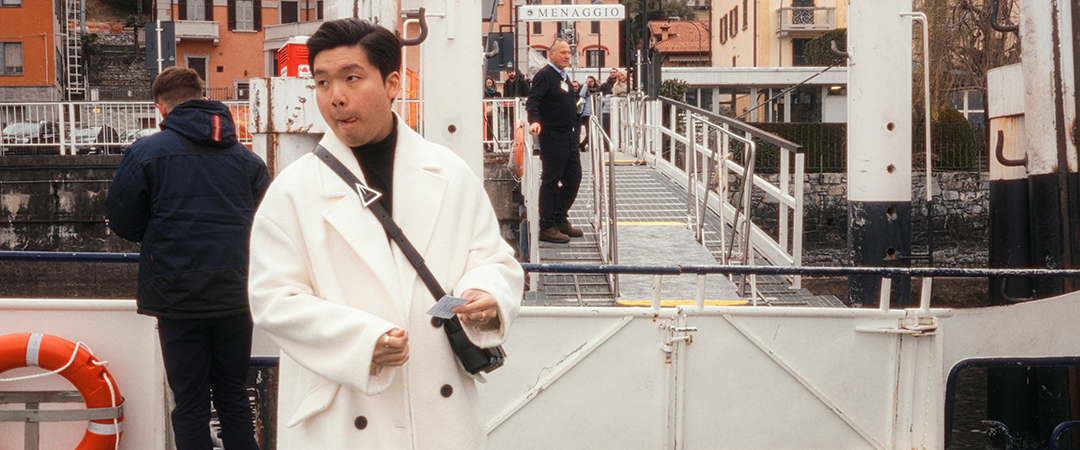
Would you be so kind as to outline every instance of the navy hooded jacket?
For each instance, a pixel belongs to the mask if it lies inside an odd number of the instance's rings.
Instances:
[[[238,141],[229,109],[219,101],[191,100],[175,107],[161,124],[162,132],[135,141],[120,164],[108,193],[106,205],[110,228],[121,237],[141,244],[137,300],[139,313],[171,319],[189,319],[223,317],[248,313],[247,274],[250,226],[257,206],[270,182],[266,166],[262,160]]]

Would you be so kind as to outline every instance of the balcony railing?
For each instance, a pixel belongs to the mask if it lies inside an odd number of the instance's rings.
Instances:
[[[779,36],[798,35],[814,35],[836,29],[836,7],[783,7],[778,10]]]
[[[219,42],[219,22],[215,21],[188,21],[182,20],[180,21],[175,21],[175,37],[179,42],[185,39],[192,40],[212,40],[215,45]]]

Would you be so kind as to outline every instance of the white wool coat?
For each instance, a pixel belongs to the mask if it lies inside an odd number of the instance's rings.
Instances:
[[[273,181],[256,215],[251,236],[249,289],[254,324],[267,332],[281,349],[277,427],[278,449],[483,449],[486,439],[474,380],[458,363],[443,329],[434,327],[426,311],[436,302],[395,242],[390,241],[374,215],[362,206],[356,193],[314,155],[308,154],[295,161]],[[447,292],[459,296],[467,289],[482,289],[497,298],[502,327],[484,332],[465,326],[469,340],[484,348],[501,344],[519,309],[523,286],[523,272],[500,233],[497,219],[481,181],[455,153],[421,138],[399,119],[393,179],[393,218],[426,261],[429,268]],[[371,376],[373,351],[381,335],[396,327],[409,331],[410,360],[402,367],[383,367]],[[320,143],[360,178],[364,177],[350,149],[329,132]]]

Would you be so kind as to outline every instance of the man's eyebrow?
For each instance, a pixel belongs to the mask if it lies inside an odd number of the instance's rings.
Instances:
[[[363,67],[359,64],[353,63],[343,66],[336,71],[338,73],[352,71],[363,71]],[[312,74],[319,75],[325,75],[331,73],[324,69],[316,69]]]

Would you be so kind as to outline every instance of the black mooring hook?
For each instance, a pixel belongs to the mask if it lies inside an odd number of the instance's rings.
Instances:
[[[415,46],[421,44],[426,38],[428,34],[428,27],[426,22],[425,7],[421,7],[417,10],[403,11],[404,17],[407,19],[419,19],[420,33],[417,37],[411,38],[402,38],[402,45],[407,46]]]

